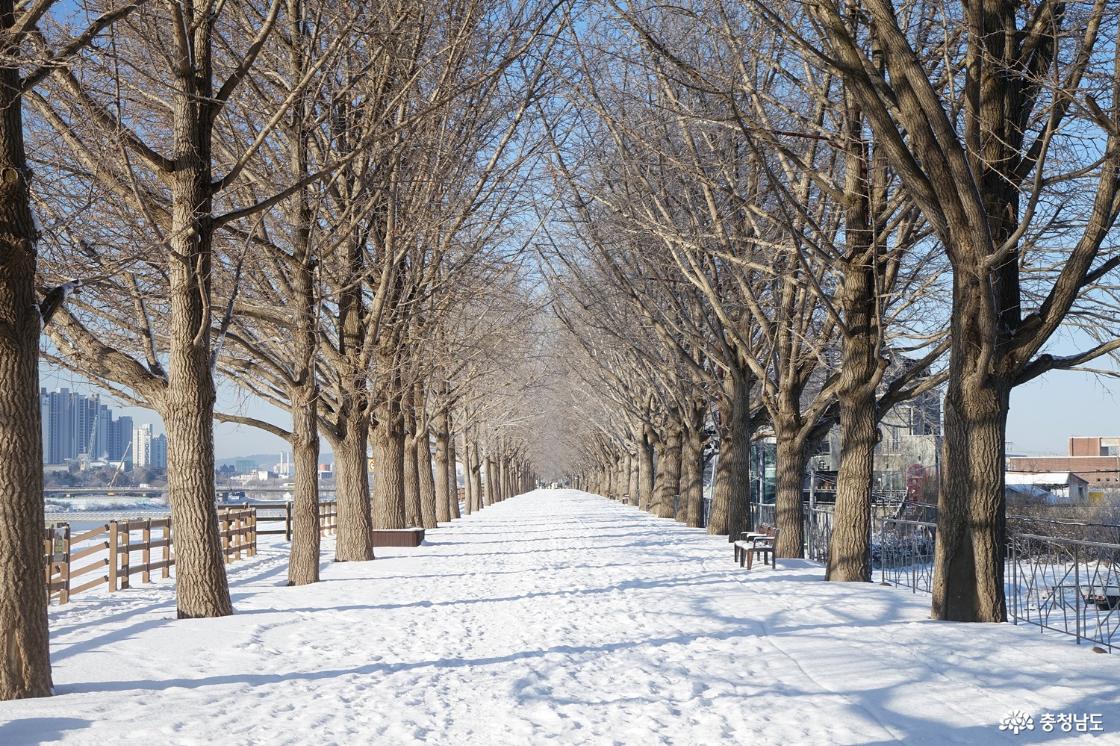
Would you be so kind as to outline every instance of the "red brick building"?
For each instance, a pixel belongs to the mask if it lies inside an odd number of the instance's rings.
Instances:
[[[1120,489],[1120,437],[1083,436],[1070,437],[1067,456],[1013,457],[1008,458],[1008,469],[1019,472],[1057,472],[1066,471],[1075,473],[1089,483],[1091,489],[1113,488]]]

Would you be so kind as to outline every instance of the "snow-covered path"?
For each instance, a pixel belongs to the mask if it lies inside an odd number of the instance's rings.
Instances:
[[[102,597],[92,594],[51,612],[57,697],[0,704],[0,743],[173,744],[326,743],[353,744],[715,743],[1013,743],[1073,741],[1075,733],[1000,733],[998,720],[1010,711],[1100,713],[1107,741],[1120,743],[1120,662],[1113,656],[1094,654],[1064,637],[1024,628],[937,623],[927,620],[929,598],[875,585],[836,585],[819,582],[820,570],[803,562],[749,573],[733,565],[727,541],[576,491],[538,491],[506,501],[433,532],[418,549],[381,550],[375,563],[325,564],[322,583],[306,588],[284,588],[284,545],[266,545],[259,558],[230,567],[237,615],[219,620],[175,620],[169,583]]]

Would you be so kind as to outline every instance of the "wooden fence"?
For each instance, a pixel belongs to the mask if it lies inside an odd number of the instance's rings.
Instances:
[[[293,523],[292,502],[287,502],[282,506],[265,502],[247,502],[243,506],[254,509],[257,513],[257,524],[283,524],[276,528],[262,528],[257,531],[258,535],[283,535],[286,541],[291,541]],[[320,536],[332,535],[336,532],[337,524],[337,502],[332,500],[319,503],[319,520]]]
[[[107,584],[109,592],[129,588],[132,576],[139,574],[143,583],[149,583],[153,572],[158,571],[161,578],[168,578],[174,562],[173,547],[173,526],[170,518],[111,521],[78,534],[73,534],[69,523],[56,523],[46,528],[44,536],[44,555],[45,577],[48,600],[55,597],[61,605],[67,603],[71,596]],[[257,515],[253,507],[219,509],[219,534],[226,563],[255,555],[257,547]],[[140,563],[133,563],[133,553],[140,553]]]
[[[143,583],[150,583],[152,573],[158,571],[161,578],[168,578],[174,562],[171,518],[147,518],[121,521],[111,521],[78,534],[73,534],[69,523],[56,523],[46,528],[43,541],[44,551],[45,580],[48,596],[63,604],[73,595],[104,585],[112,592],[130,587],[130,577],[139,574]],[[289,501],[281,507],[273,503],[251,503],[221,508],[218,512],[221,545],[226,564],[256,554],[258,535],[282,535],[290,542],[292,531],[292,506]],[[337,505],[335,501],[320,502],[319,523],[321,535],[335,534],[337,526]],[[257,528],[263,523],[283,523],[282,527],[270,529]],[[133,563],[133,552],[141,555],[139,563]]]

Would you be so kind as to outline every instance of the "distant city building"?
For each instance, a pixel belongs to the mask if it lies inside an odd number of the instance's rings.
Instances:
[[[942,388],[936,387],[910,399],[897,403],[882,416],[879,425],[880,440],[875,446],[873,489],[881,495],[918,500],[929,497],[937,482],[942,435]],[[839,426],[834,426],[809,454],[808,469],[817,472],[815,487],[819,496],[827,500],[834,499],[836,478],[842,447]],[[900,354],[892,353],[890,365],[877,392],[882,395],[893,380],[907,372],[915,362]]]
[[[167,440],[166,435],[161,434],[152,439],[150,452],[151,460],[150,466],[159,469],[167,470]]]
[[[109,434],[109,461],[124,461],[127,468],[131,468],[133,460],[132,447],[132,441],[134,426],[133,419],[128,416],[123,416],[111,422]]]
[[[258,465],[256,461],[252,459],[237,459],[234,464],[237,474],[249,474],[253,472],[257,469]]]
[[[167,463],[167,444],[165,435],[155,436],[152,424],[145,424],[135,428],[133,432],[133,466],[160,469],[166,469]]]
[[[285,452],[280,452],[280,461],[272,468],[278,477],[283,478],[290,478],[293,472],[293,468],[290,459]]]
[[[1068,456],[1016,456],[1008,458],[1008,469],[1012,471],[1033,473],[1056,472],[1072,472],[1087,482],[1091,491],[1099,491],[1105,489],[1120,489],[1120,437],[1090,436],[1076,436],[1068,439]]]
[[[1045,502],[1053,504],[1084,504],[1088,498],[1088,481],[1071,472],[1024,472],[1006,471],[1005,481],[1009,494],[1019,493],[1025,496],[1041,496]],[[1020,487],[1029,487],[1035,490],[1019,490]]]
[[[63,464],[71,461],[94,462],[120,459],[132,436],[132,418],[113,419],[112,410],[101,402],[99,395],[85,396],[64,388],[58,391],[49,392],[44,388],[40,393],[41,403],[43,458],[45,464]],[[122,439],[122,429],[128,436]]]

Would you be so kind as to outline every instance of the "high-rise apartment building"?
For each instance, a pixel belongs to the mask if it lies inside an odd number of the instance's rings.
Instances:
[[[161,469],[165,469],[167,464],[167,443],[165,435],[155,436],[152,424],[139,425],[134,429],[132,446],[134,451],[133,464],[137,467],[143,467]]]
[[[109,441],[109,461],[124,461],[129,469],[133,463],[132,442],[134,427],[133,419],[128,416],[123,416],[112,421],[110,428]]]
[[[44,464],[63,464],[78,458],[91,461],[124,461],[129,468],[136,460],[133,454],[134,423],[131,417],[125,416],[114,419],[112,410],[100,401],[100,395],[85,396],[64,388],[53,393],[41,388],[42,443]],[[165,466],[166,441],[161,441],[160,459]],[[150,460],[150,442],[147,451]]]

